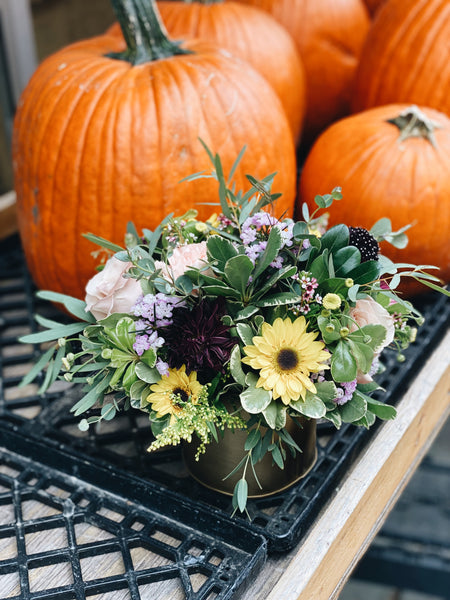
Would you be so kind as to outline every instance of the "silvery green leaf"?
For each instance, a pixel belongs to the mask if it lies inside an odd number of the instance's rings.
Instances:
[[[81,332],[85,327],[87,323],[73,323],[66,325],[61,325],[60,327],[45,331],[21,336],[18,341],[22,343],[29,343],[31,344],[57,340],[57,339],[71,336]]]
[[[273,401],[262,411],[267,422],[271,429],[277,430],[285,427],[286,423],[286,406],[282,405],[279,402]]]
[[[253,339],[254,335],[252,327],[246,323],[236,323],[236,329],[240,338],[245,345],[253,345]]]
[[[324,417],[326,413],[326,407],[323,401],[317,396],[308,391],[307,391],[305,400],[299,400],[295,402],[291,402],[290,405],[292,408],[307,417],[317,419]]]
[[[241,385],[245,387],[245,375],[242,368],[241,355],[240,349],[237,343],[233,348],[230,357],[230,368],[231,374],[235,381]]]
[[[135,364],[135,372],[137,376],[140,380],[145,382],[149,384],[157,383],[161,379],[161,375],[156,368],[153,368],[140,361]]]
[[[358,293],[360,287],[357,283],[356,285],[353,285],[348,291],[348,299],[352,302],[356,302]]]
[[[96,321],[95,317],[90,313],[86,311],[86,303],[79,299],[64,294],[43,290],[45,291],[40,291],[36,294],[39,298],[53,302],[63,304],[68,311],[73,315],[83,321],[91,323],[95,323]]]
[[[245,511],[248,495],[248,485],[246,479],[240,479],[237,483],[234,489],[233,499],[235,499],[237,503],[237,506],[241,512]]]
[[[22,387],[31,383],[44,368],[51,359],[56,351],[56,347],[52,346],[42,355],[38,361],[24,377],[18,385],[18,387]]]
[[[83,396],[70,410],[70,412],[73,412],[75,416],[79,416],[82,413],[90,409],[95,403],[103,398],[105,392],[109,386],[111,380],[113,375],[112,373],[109,373],[104,377],[96,384],[90,387],[88,393]]]
[[[259,377],[256,373],[252,372],[248,372],[245,376],[245,385],[249,387],[256,387],[256,384],[259,378]]]
[[[316,391],[316,395],[325,403],[333,401],[337,395],[337,390],[334,382],[330,381],[326,381],[322,382],[315,382]]]
[[[270,392],[262,388],[253,387],[249,387],[240,393],[240,399],[242,406],[248,413],[252,414],[256,414],[260,413],[270,404],[272,396]]]
[[[101,415],[103,419],[107,421],[111,420],[115,417],[116,413],[116,407],[111,403],[107,403],[102,407],[101,411]]]
[[[380,219],[374,224],[370,230],[370,232],[375,239],[384,238],[385,235],[392,232],[392,226],[391,222],[389,218],[384,217]]]
[[[254,303],[256,306],[264,308],[264,307],[277,306],[289,304],[295,304],[301,302],[301,296],[294,293],[288,292],[283,292],[266,297]]]

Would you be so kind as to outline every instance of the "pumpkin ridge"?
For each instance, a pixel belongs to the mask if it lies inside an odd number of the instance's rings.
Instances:
[[[45,219],[41,216],[42,229],[38,237],[42,240],[49,236],[55,225],[64,229],[64,223],[55,223],[54,214],[54,188],[57,180],[53,176],[50,193],[46,194],[47,179],[45,175],[46,167],[43,174],[41,165],[47,164],[49,160],[48,149],[53,145],[48,139],[48,129],[54,129],[58,112],[66,101],[68,93],[72,92],[66,86],[62,86],[57,89],[61,92],[55,99],[54,87],[48,88],[48,94],[44,95],[46,123],[36,132],[37,136],[33,143],[39,146],[39,151],[35,153],[34,160],[31,166],[31,171],[37,181],[40,198],[39,215],[49,214],[49,218]],[[40,284],[43,269],[51,268],[53,281],[59,281],[59,277],[56,271],[54,255],[56,251],[44,244],[45,251],[25,242],[25,248],[36,271],[36,278]],[[60,158],[61,146],[58,142],[55,146],[57,150],[53,160],[56,172]],[[57,131],[60,135],[58,139],[63,139],[68,123],[67,119],[63,128]],[[94,73],[98,73],[98,66],[94,67],[87,60],[86,63]],[[30,227],[26,222],[29,217],[20,225],[25,231]],[[85,81],[85,71],[79,74],[78,80]],[[79,93],[74,103],[75,104],[85,91],[79,89]],[[55,101],[49,109],[48,97]],[[44,138],[48,142],[45,146],[39,142]],[[63,240],[66,236],[63,233],[57,237]],[[42,154],[47,153],[45,161],[42,160]],[[52,130],[51,140],[54,140],[54,134]],[[30,202],[25,199],[27,206]]]
[[[105,69],[100,68],[84,70],[80,77],[87,86],[91,85],[95,89],[95,82],[100,81],[102,85],[88,101],[86,107],[83,111],[83,126],[76,128],[77,137],[75,145],[76,153],[73,144],[69,146],[71,158],[69,170],[72,175],[71,179],[73,184],[68,188],[73,191],[74,201],[72,205],[77,207],[70,222],[66,223],[66,228],[62,227],[61,220],[54,217],[59,214],[58,206],[55,202],[55,188],[58,183],[58,178],[54,177],[50,196],[51,200],[50,212],[51,216],[48,234],[52,240],[61,239],[63,247],[61,253],[56,250],[52,253],[52,264],[54,268],[54,277],[60,290],[64,288],[64,275],[69,267],[69,273],[74,269],[77,276],[77,284],[82,286],[82,279],[79,273],[80,257],[76,250],[78,243],[75,233],[80,230],[79,226],[80,218],[81,197],[83,193],[81,181],[81,165],[85,152],[86,136],[89,128],[89,124],[98,105],[111,83],[119,79],[117,72],[105,62]],[[69,113],[65,112],[66,119],[64,128],[60,132],[60,140],[67,139],[67,131],[71,130],[76,114],[80,109],[80,103],[84,98],[85,91],[81,90],[72,105],[72,109]],[[62,141],[57,144],[58,150],[55,160],[55,171],[68,168],[67,162],[63,152],[67,150]],[[64,220],[65,207],[61,206],[62,217]],[[110,77],[105,82],[105,73],[110,73]],[[90,220],[92,207],[89,205],[88,209]],[[70,226],[70,234],[63,233]],[[68,203],[70,199],[65,194],[65,198]],[[89,79],[91,72],[95,77]],[[72,248],[67,247],[72,242]]]

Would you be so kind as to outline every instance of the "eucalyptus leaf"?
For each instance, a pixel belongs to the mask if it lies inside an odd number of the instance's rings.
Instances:
[[[238,507],[241,512],[244,512],[245,510],[248,497],[248,485],[246,479],[239,479],[234,489],[233,497],[236,501]]]
[[[63,304],[66,309],[73,315],[83,321],[91,323],[95,323],[96,321],[95,317],[90,313],[86,311],[86,303],[81,300],[70,296],[55,292],[48,291],[40,291],[36,294],[39,298],[53,302]]]

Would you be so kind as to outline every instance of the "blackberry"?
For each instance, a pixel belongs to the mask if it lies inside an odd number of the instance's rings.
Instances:
[[[361,227],[349,227],[349,244],[357,248],[361,254],[361,262],[365,262],[369,260],[378,260],[378,256],[380,249],[378,243],[368,230]]]

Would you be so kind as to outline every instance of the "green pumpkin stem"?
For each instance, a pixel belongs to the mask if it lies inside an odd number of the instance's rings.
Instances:
[[[392,119],[388,119],[387,122],[394,124],[399,128],[400,132],[399,140],[400,142],[412,137],[419,137],[427,140],[431,143],[433,147],[437,146],[434,134],[435,129],[441,128],[440,124],[427,117],[417,106],[413,105],[403,111],[396,117]]]
[[[109,57],[129,62],[136,65],[181,54],[187,54],[191,52],[181,48],[177,42],[170,40],[162,21],[154,0],[111,0],[112,6],[119,22],[128,49],[120,53],[110,53]]]

